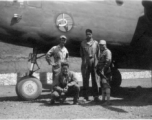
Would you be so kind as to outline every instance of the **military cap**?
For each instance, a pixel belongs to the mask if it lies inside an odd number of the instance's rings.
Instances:
[[[65,35],[61,35],[60,38],[61,40],[63,38],[67,40],[67,37]]]
[[[100,39],[99,44],[104,44],[102,45],[106,44],[106,41],[105,40],[101,40]]]

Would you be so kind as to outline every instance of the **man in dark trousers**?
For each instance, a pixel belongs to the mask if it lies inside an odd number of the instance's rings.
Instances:
[[[104,40],[100,40],[99,43],[100,49],[100,53],[98,57],[99,60],[96,69],[97,67],[97,73],[100,77],[100,81],[102,89],[102,101],[105,101],[105,97],[107,97],[107,102],[103,103],[106,105],[112,104],[110,102],[110,88],[111,88],[109,83],[111,79],[111,71],[110,66],[112,59],[112,55],[111,51],[107,48],[106,43],[106,41]]]
[[[55,104],[54,103],[57,98],[60,98],[61,103],[63,103],[66,98],[68,94],[72,93],[73,97],[74,95],[73,104],[78,104],[78,103],[80,88],[78,84],[77,78],[76,77],[74,73],[75,72],[69,71],[69,64],[66,62],[62,62],[61,65],[61,71],[57,76],[55,79],[55,80],[53,84],[53,91],[51,95],[51,104]]]
[[[97,57],[99,50],[99,46],[97,41],[93,39],[92,34],[92,30],[88,29],[86,31],[86,39],[82,41],[80,48],[80,53],[82,60],[81,69],[83,81],[83,88],[85,95],[84,93],[84,98],[85,100],[89,100],[88,95],[89,85],[89,81],[90,75],[91,73],[92,84],[92,88],[94,100],[97,101],[99,100],[99,84],[98,77],[96,73],[95,67],[97,63]]]

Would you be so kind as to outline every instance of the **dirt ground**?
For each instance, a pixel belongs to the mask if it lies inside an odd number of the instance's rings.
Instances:
[[[111,99],[112,105],[110,106],[106,106],[102,105],[102,102],[100,102],[96,103],[92,101],[86,102],[83,101],[83,97],[80,97],[79,103],[81,104],[77,105],[73,105],[72,98],[67,98],[65,103],[61,104],[58,103],[58,102],[54,105],[49,105],[50,98],[50,94],[49,90],[43,90],[42,94],[37,100],[31,101],[23,101],[19,100],[15,92],[15,86],[0,86],[0,119],[89,119],[114,119],[147,119],[151,119],[152,117],[152,89],[149,84],[151,84],[149,79],[138,79],[138,83],[135,85],[140,85],[140,83],[145,83],[145,87],[136,86],[130,87],[133,82],[135,84],[136,80],[130,83],[128,80],[123,80],[122,86],[118,89],[113,89],[112,91],[112,95]],[[93,100],[93,96],[90,96],[90,99]],[[101,95],[99,99],[102,99]]]

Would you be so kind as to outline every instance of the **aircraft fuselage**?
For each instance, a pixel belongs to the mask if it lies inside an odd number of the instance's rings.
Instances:
[[[1,1],[0,10],[0,35],[5,37],[1,40],[15,44],[29,46],[33,46],[37,44],[41,45],[42,43],[48,45],[54,45],[58,43],[58,38],[61,34],[65,34],[68,38],[68,44],[73,44],[74,42],[81,41],[85,39],[85,31],[88,27],[93,30],[93,35],[94,39],[98,40],[103,39],[107,40],[108,44],[130,44],[131,40],[137,24],[138,18],[143,12],[143,7],[140,2],[130,1],[124,1],[124,4],[122,6],[118,6],[115,1],[74,1],[73,2],[69,1],[36,1],[32,3],[28,2],[23,2],[21,5],[19,2],[7,1]],[[71,19],[68,23],[72,28],[68,31],[64,30],[60,30],[57,24],[57,19],[59,15],[65,15],[69,15]],[[20,17],[18,21],[13,20],[15,13]],[[69,19],[68,17],[64,19]]]
[[[40,1],[42,0],[36,1],[12,0],[10,1],[0,1],[0,38],[2,42],[8,43],[16,45],[29,47],[34,48],[38,48],[41,52],[46,53],[48,49],[55,45],[59,44],[59,36],[63,34],[67,36],[68,40],[66,47],[68,48],[70,55],[74,56],[79,55],[80,42],[86,38],[85,34],[85,30],[89,28],[93,30],[93,38],[96,40],[104,39],[108,42],[108,47],[112,50],[113,54],[113,58],[121,64],[125,60],[129,58],[128,54],[132,53],[130,44],[132,41],[134,35],[136,35],[135,30],[136,30],[138,21],[141,16],[144,16],[144,6],[142,5],[142,1],[119,0],[87,1]],[[132,67],[133,62],[129,67]],[[122,65],[118,66],[122,68]]]

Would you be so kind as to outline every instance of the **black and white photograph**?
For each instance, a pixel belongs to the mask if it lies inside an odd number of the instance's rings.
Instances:
[[[152,119],[152,0],[0,0],[0,119],[87,119]]]

